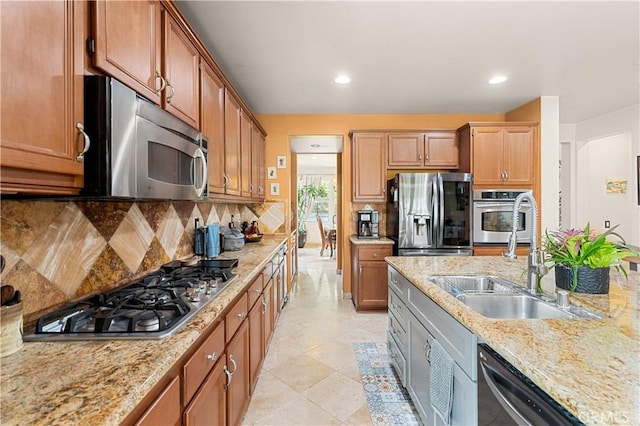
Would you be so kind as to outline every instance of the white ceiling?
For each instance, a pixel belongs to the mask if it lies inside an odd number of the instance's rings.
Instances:
[[[560,96],[560,122],[576,122],[639,103],[639,44],[639,1],[617,1],[503,1],[499,2],[459,1],[180,1],[176,3],[255,114],[297,113],[503,113],[540,96]],[[502,85],[492,86],[486,83],[496,73],[506,74],[510,79]],[[353,77],[350,85],[340,86],[332,81],[341,71]]]

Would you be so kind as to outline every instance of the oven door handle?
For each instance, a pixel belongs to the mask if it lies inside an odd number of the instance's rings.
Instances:
[[[196,192],[198,198],[202,197],[207,185],[208,177],[208,170],[206,161],[206,157],[203,151],[199,148],[197,148],[194,153],[193,159],[194,157],[192,172],[192,179]],[[198,183],[196,181],[196,168],[197,159],[200,159],[202,176],[202,183],[198,187]]]
[[[527,392],[526,385],[518,386],[519,385],[504,375],[487,363],[487,361],[482,353],[480,351],[479,357],[482,373],[490,390],[497,399],[500,404],[511,417],[515,420],[518,425],[525,426],[530,426],[532,425],[500,389],[500,385],[495,378],[498,377],[505,381],[509,382],[521,389],[523,392]]]

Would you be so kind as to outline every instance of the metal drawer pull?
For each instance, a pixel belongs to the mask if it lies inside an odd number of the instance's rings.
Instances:
[[[244,319],[246,317],[246,313],[244,312],[240,312],[242,313],[238,313],[237,316],[238,317],[242,319]]]
[[[166,102],[170,104],[171,102],[172,97],[175,95],[175,90],[168,79],[167,80],[167,88],[171,88],[171,94],[167,96]]]
[[[88,135],[84,130],[84,126],[80,123],[76,123],[76,127],[82,134],[84,138],[84,147],[82,151],[77,155],[76,159],[79,163],[84,161],[84,156],[89,149],[90,147],[90,139]]]
[[[207,359],[208,359],[215,362],[218,358],[218,356],[216,352],[210,353],[212,354],[207,355]]]

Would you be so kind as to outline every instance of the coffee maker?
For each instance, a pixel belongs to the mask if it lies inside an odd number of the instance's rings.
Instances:
[[[379,238],[379,216],[378,211],[372,210],[359,210],[358,213],[358,217],[357,228],[358,238]]]

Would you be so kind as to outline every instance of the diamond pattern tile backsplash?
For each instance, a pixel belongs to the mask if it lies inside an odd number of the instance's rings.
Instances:
[[[41,315],[87,295],[116,287],[136,276],[157,268],[170,260],[187,258],[193,255],[194,219],[200,218],[200,225],[215,223],[228,226],[232,214],[238,227],[243,222],[257,220],[262,234],[285,233],[285,205],[279,201],[250,205],[179,201],[3,200],[0,206],[0,253],[4,256],[6,265],[0,277],[3,284],[12,284],[22,295],[26,323],[31,322]]]

